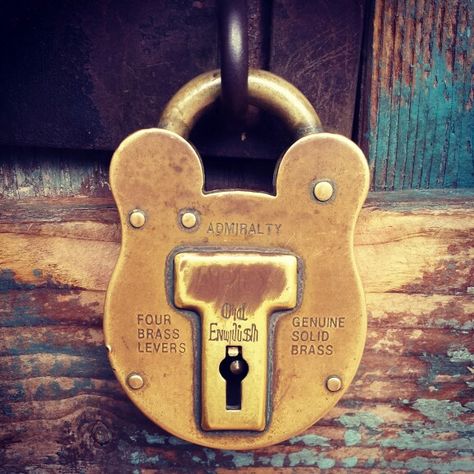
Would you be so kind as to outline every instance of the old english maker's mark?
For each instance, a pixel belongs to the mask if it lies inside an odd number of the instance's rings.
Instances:
[[[300,92],[283,80],[265,71],[251,71],[249,78],[249,100],[271,111],[279,111],[281,120],[294,132],[296,141],[283,156],[275,173],[274,194],[231,190],[205,193],[201,158],[186,139],[198,115],[219,96],[219,74],[212,72],[198,77],[176,94],[162,115],[159,128],[138,131],[124,140],[112,158],[110,173],[111,186],[121,219],[122,247],[107,293],[104,322],[105,339],[111,364],[126,393],[149,418],[174,435],[208,447],[228,449],[252,449],[278,443],[307,429],[336,403],[353,380],[362,354],[366,335],[366,312],[352,247],[354,226],[368,189],[368,169],[364,156],[355,144],[344,137],[323,132],[316,112]]]
[[[175,302],[178,307],[195,309],[201,315],[202,339],[202,427],[206,430],[231,430],[237,427],[242,430],[264,430],[266,421],[266,406],[268,351],[267,343],[269,317],[274,311],[293,308],[296,304],[297,276],[297,259],[291,255],[225,252],[199,253],[189,252],[175,255]],[[241,355],[249,366],[248,375],[242,380],[241,397],[243,402],[239,411],[228,410],[227,382],[221,375],[218,368],[228,352],[228,347],[239,347]],[[240,312],[240,319],[235,320],[222,310],[226,298],[235,301],[247,300],[247,320],[242,319],[244,311]],[[234,310],[236,319],[240,310]]]

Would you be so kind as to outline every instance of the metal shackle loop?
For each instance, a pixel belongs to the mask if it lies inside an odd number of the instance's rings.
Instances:
[[[249,103],[274,114],[279,117],[294,134],[296,139],[308,135],[322,132],[323,130],[319,117],[307,98],[294,86],[282,78],[267,71],[254,69],[250,69],[248,80]],[[218,69],[201,74],[183,86],[171,99],[166,106],[161,116],[158,127],[172,131],[183,137],[187,138],[198,119],[210,106],[218,100],[221,90],[221,78]]]

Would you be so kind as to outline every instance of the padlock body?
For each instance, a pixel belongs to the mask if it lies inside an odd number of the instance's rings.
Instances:
[[[170,131],[153,129],[137,132],[126,139],[115,153],[111,166],[111,186],[121,218],[122,248],[107,293],[104,326],[110,361],[122,386],[136,405],[152,420],[176,436],[198,444],[217,448],[250,449],[277,443],[303,431],[325,414],[344,393],[356,373],[363,351],[366,335],[365,302],[352,251],[355,222],[368,190],[368,170],[365,158],[356,145],[342,136],[324,133],[307,136],[297,141],[282,158],[276,171],[274,195],[243,191],[204,192],[204,173],[200,158],[188,142]],[[130,221],[134,209],[143,212],[144,223],[136,228]],[[131,383],[131,375],[140,377],[140,384]]]

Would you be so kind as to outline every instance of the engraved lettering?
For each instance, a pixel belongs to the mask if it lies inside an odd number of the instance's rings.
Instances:
[[[210,222],[207,228],[207,233],[218,237],[223,236],[236,236],[251,237],[259,235],[279,235],[283,224],[273,223],[268,223],[264,224],[252,222]]]
[[[221,309],[221,315],[224,319],[228,319],[233,318],[234,321],[239,320],[246,321],[247,319],[245,312],[246,312],[246,302],[238,306],[229,303],[225,303]]]
[[[330,356],[334,354],[335,350],[332,338],[335,332],[337,333],[340,329],[344,329],[346,324],[346,317],[342,316],[294,316],[291,321],[292,325],[295,329],[291,331],[290,338],[292,343],[290,347],[290,354],[296,356],[300,355],[309,356]]]
[[[236,225],[235,223],[231,223],[225,222],[224,225],[224,231],[226,235],[234,235],[235,233],[235,229]]]
[[[301,355],[327,356],[331,356],[334,352],[333,345],[327,345],[321,344],[317,345],[311,344],[307,345],[304,344],[300,345],[291,345],[290,354],[294,356]]]
[[[171,316],[168,314],[137,314],[137,323],[140,325],[144,324],[149,325],[167,325],[171,324]]]
[[[209,332],[209,341],[216,341],[214,342],[224,341],[228,344],[231,344],[239,342],[258,342],[258,338],[259,336],[257,326],[253,323],[248,327],[243,326],[234,322],[231,329],[220,329],[217,323],[210,323]]]
[[[322,317],[305,317],[295,316],[292,320],[293,327],[316,328],[345,328],[345,317],[336,316]]]
[[[137,348],[139,353],[179,353],[181,354],[186,352],[186,346],[184,342],[178,344],[173,342],[169,343],[165,342],[155,343],[157,342],[138,342],[138,346]]]
[[[143,353],[182,354],[186,352],[186,342],[179,342],[180,336],[180,328],[173,327],[172,319],[170,314],[140,313],[136,315],[137,321],[137,352]]]

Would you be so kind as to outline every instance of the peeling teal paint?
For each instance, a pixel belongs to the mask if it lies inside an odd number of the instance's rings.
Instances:
[[[418,380],[418,384],[424,389],[430,390],[433,388],[438,389],[441,384],[438,380],[439,375],[449,375],[454,377],[466,374],[466,362],[462,356],[465,355],[464,351],[460,351],[459,348],[453,349],[446,354],[433,354],[425,353],[420,356],[421,360],[427,363],[427,370],[425,375]]]
[[[455,452],[461,450],[470,450],[474,444],[474,427],[459,418],[463,415],[472,412],[472,407],[448,400],[424,399],[418,399],[412,405],[412,409],[416,410],[430,421],[416,421],[405,423],[403,430],[399,431],[397,437],[382,439],[376,443],[385,448],[393,448],[412,451],[421,450]],[[457,437],[444,438],[444,433],[457,433]],[[372,440],[369,444],[376,444]],[[415,468],[410,464],[409,468]]]
[[[303,450],[296,452],[288,454],[289,464],[290,467],[301,466],[317,466],[321,469],[329,469],[335,466],[335,460],[326,457],[322,454],[315,453],[314,451],[307,449],[303,449]]]
[[[285,454],[275,454],[270,457],[268,456],[258,456],[257,461],[258,464],[265,465],[270,465],[273,467],[283,467],[286,456]]]
[[[349,457],[342,459],[342,465],[347,468],[352,468],[356,466],[358,462],[358,458],[355,456],[351,456],[353,457]]]
[[[272,455],[270,463],[273,467],[283,467],[286,456],[287,455],[279,453],[277,454]]]
[[[4,269],[0,269],[0,292],[11,291],[9,290],[20,289],[27,290],[35,288],[35,285],[30,284],[26,284],[19,282],[15,279],[15,273],[10,269],[2,268]]]
[[[143,431],[143,434],[148,445],[162,445],[166,444],[169,437],[168,435],[159,435],[151,434],[146,431]]]
[[[434,430],[419,428],[415,431],[401,431],[396,438],[385,439],[381,440],[379,444],[386,448],[392,447],[401,450],[415,450],[446,451],[464,449],[468,449],[474,444],[474,438],[461,438],[448,440],[436,439],[430,438],[435,434]]]
[[[84,353],[85,346],[80,347],[68,344],[60,345],[54,342],[43,342],[39,343],[29,339],[25,339],[20,336],[16,337],[16,343],[9,347],[7,351],[0,352],[0,355],[15,355],[19,356],[29,354],[63,354],[82,357]],[[106,347],[87,345],[87,355],[99,361],[100,359],[103,364],[107,364]]]
[[[130,463],[133,465],[143,465],[141,464],[158,465],[160,462],[160,458],[158,455],[152,456],[147,456],[147,455],[143,453],[138,451],[135,451],[130,454]]]
[[[365,467],[369,467],[369,468],[374,466],[375,465],[376,459],[374,458],[368,458],[366,462],[365,463]]]
[[[306,434],[304,435],[298,436],[290,439],[289,442],[292,445],[301,443],[306,446],[331,446],[328,438],[320,436],[313,434]]]
[[[152,445],[166,445],[174,446],[189,445],[190,443],[181,439],[180,439],[168,434],[151,434],[144,430],[143,429],[142,433],[145,438],[147,444]]]
[[[216,455],[214,451],[208,448],[204,448],[204,452],[206,455],[207,459],[209,463],[213,463],[215,461]]]
[[[230,455],[232,458],[232,464],[238,468],[252,466],[254,463],[254,453],[230,451],[223,451],[224,455]]]
[[[454,319],[445,319],[439,318],[435,320],[435,327],[446,328],[455,329],[460,331],[464,331],[466,332],[474,330],[474,321],[467,321],[462,324],[458,320]]]
[[[380,83],[375,123],[371,123],[369,133],[369,163],[374,172],[373,186],[375,190],[397,190],[411,188],[474,187],[474,153],[473,149],[474,111],[470,95],[472,58],[472,42],[469,28],[455,28],[455,35],[449,35],[440,42],[436,39],[443,34],[436,27],[431,30],[422,31],[423,41],[414,43],[414,36],[410,36],[412,43],[402,51],[404,61],[410,61],[411,69],[401,78],[392,69],[393,57],[383,56],[375,67],[392,74],[392,79],[388,89],[383,89]],[[424,10],[415,2],[401,15],[410,16],[419,24],[423,25]],[[472,22],[472,3],[465,1],[459,11],[452,10],[449,15],[461,15],[462,8],[467,11]],[[442,2],[434,2],[435,16],[441,16]],[[387,24],[395,21],[387,12],[383,21]],[[399,35],[405,37],[405,24],[401,22]],[[425,63],[424,54],[430,50],[430,63]],[[375,105],[371,96],[368,104],[371,111]],[[409,58],[412,51],[415,58]],[[455,16],[453,21],[461,21]],[[448,53],[453,55],[452,61]]]
[[[376,429],[383,423],[383,419],[376,415],[369,412],[361,412],[351,415],[343,415],[338,419],[345,427],[350,428],[358,428],[364,426],[370,429]]]
[[[474,355],[467,348],[460,346],[453,346],[448,350],[447,354],[451,362],[456,363],[470,363],[474,362]]]
[[[354,430],[349,429],[348,431],[347,429],[344,435],[344,441],[347,447],[348,446],[353,446],[358,444],[361,440],[361,436],[359,432]]]
[[[409,469],[411,473],[425,473],[430,471],[439,474],[450,474],[456,472],[473,472],[474,468],[474,463],[469,460],[456,460],[444,462],[439,459],[435,459],[418,456],[407,460],[406,462],[400,461],[392,461],[388,463],[384,462],[382,464],[384,468],[401,469]]]
[[[360,428],[364,428],[370,432],[375,432],[384,421],[379,416],[369,412],[359,412],[359,413],[348,415],[343,415],[337,419],[342,425],[348,428],[344,434],[344,441],[346,446],[354,446],[360,443],[362,438],[361,434],[359,431]]]
[[[465,407],[458,402],[452,402],[448,400],[424,399],[417,399],[413,405],[413,408],[421,413],[430,420],[440,423],[444,425],[449,424],[451,420],[458,418],[461,415],[470,411],[469,408]]]

